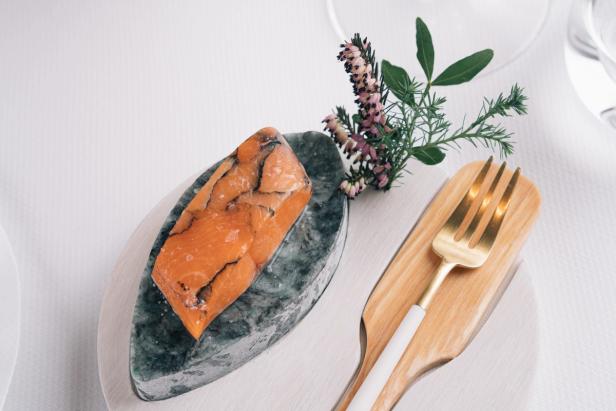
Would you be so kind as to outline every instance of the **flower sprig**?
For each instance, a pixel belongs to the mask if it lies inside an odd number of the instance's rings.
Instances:
[[[513,153],[512,135],[501,124],[492,122],[495,118],[526,113],[525,96],[522,88],[514,84],[507,95],[501,94],[493,99],[485,98],[482,106],[473,121],[453,129],[444,112],[445,98],[433,93],[433,87],[460,84],[469,81],[488,65],[493,57],[493,51],[488,49],[477,52],[452,64],[433,79],[434,51],[430,31],[419,17],[416,21],[417,58],[426,77],[426,82],[421,82],[409,76],[405,70],[385,60],[378,64],[370,42],[356,33],[350,42],[342,43],[338,59],[343,62],[353,87],[357,112],[350,116],[344,107],[339,106],[323,120],[325,127],[351,163],[345,178],[340,187],[350,198],[354,198],[368,186],[384,191],[389,190],[405,171],[408,160],[414,158],[426,164],[433,165],[443,161],[447,148],[460,148],[460,143],[466,141],[475,146],[481,145],[500,151],[501,157]]]

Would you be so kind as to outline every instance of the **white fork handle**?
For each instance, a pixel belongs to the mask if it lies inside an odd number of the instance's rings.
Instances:
[[[425,315],[424,309],[417,305],[413,305],[404,318],[365,379],[347,409],[347,411],[367,411],[371,409],[394,369],[413,337],[417,329],[421,323]]]

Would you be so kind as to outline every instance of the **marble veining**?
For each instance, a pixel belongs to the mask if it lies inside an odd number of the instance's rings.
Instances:
[[[130,344],[130,374],[134,390],[143,400],[159,400],[176,396],[209,383],[231,372],[272,345],[293,328],[315,304],[327,286],[340,260],[346,236],[347,216],[347,200],[337,187],[344,174],[344,168],[336,147],[330,138],[316,131],[286,135],[287,140],[304,166],[313,184],[313,195],[305,210],[288,234],[272,259],[249,289],[210,324],[198,342],[189,335],[151,278],[151,271],[161,247],[182,211],[213,173],[218,164],[205,171],[183,194],[165,221],[153,246],[143,275],[133,316],[133,326]]]

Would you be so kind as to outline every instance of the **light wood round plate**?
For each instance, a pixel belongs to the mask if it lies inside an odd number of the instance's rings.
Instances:
[[[381,275],[427,205],[447,178],[439,168],[413,165],[414,173],[412,182],[385,194],[366,192],[360,201],[351,202],[347,243],[338,270],[318,303],[296,327],[276,344],[237,370],[206,386],[168,400],[147,402],[140,400],[131,389],[128,364],[128,351],[133,307],[140,277],[118,278],[125,272],[141,272],[153,241],[163,219],[189,181],[167,196],[143,221],[128,242],[109,280],[115,287],[107,287],[101,309],[98,339],[99,373],[104,395],[109,408],[115,410],[168,410],[191,409],[236,410],[331,410],[345,389],[357,366],[360,356],[359,323],[366,300]],[[522,266],[488,320],[462,355],[424,377],[408,391],[398,404],[397,410],[428,409],[432,410],[459,409],[521,409],[526,403],[536,364],[538,345],[536,305],[530,279],[530,268]]]

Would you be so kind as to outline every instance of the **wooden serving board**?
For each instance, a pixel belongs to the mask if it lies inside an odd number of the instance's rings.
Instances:
[[[539,213],[540,193],[529,179],[522,177],[513,195],[509,210],[490,257],[484,266],[475,270],[455,269],[448,277],[440,288],[415,336],[409,345],[372,410],[391,410],[410,385],[429,370],[449,361],[460,354],[467,346],[483,325],[511,279],[511,268]],[[466,165],[446,184],[429,206],[415,228],[404,242],[372,292],[363,312],[362,355],[359,367],[337,406],[338,410],[344,410],[390,338],[409,309],[418,299],[429,282],[440,260],[431,249],[432,240],[462,197],[483,164],[477,162]],[[487,180],[496,173],[497,165],[493,165]],[[505,177],[509,176],[513,171],[507,170]]]
[[[170,399],[146,402],[138,398],[131,387],[129,372],[129,346],[133,309],[138,293],[142,270],[146,263],[152,245],[165,219],[181,194],[195,179],[190,179],[181,184],[161,201],[143,220],[126,244],[109,279],[101,306],[98,335],[98,352],[99,374],[103,392],[109,409],[120,410],[170,411],[188,409],[205,409],[231,411],[250,411],[295,410],[300,411],[331,410],[339,399],[356,367],[360,357],[359,326],[362,311],[371,291],[399,247],[447,178],[442,169],[412,162],[413,176],[405,179],[405,185],[384,194],[370,190],[363,194],[360,200],[350,202],[348,233],[342,258],[329,285],[317,303],[301,322],[282,339],[262,353],[224,377],[202,387]]]

